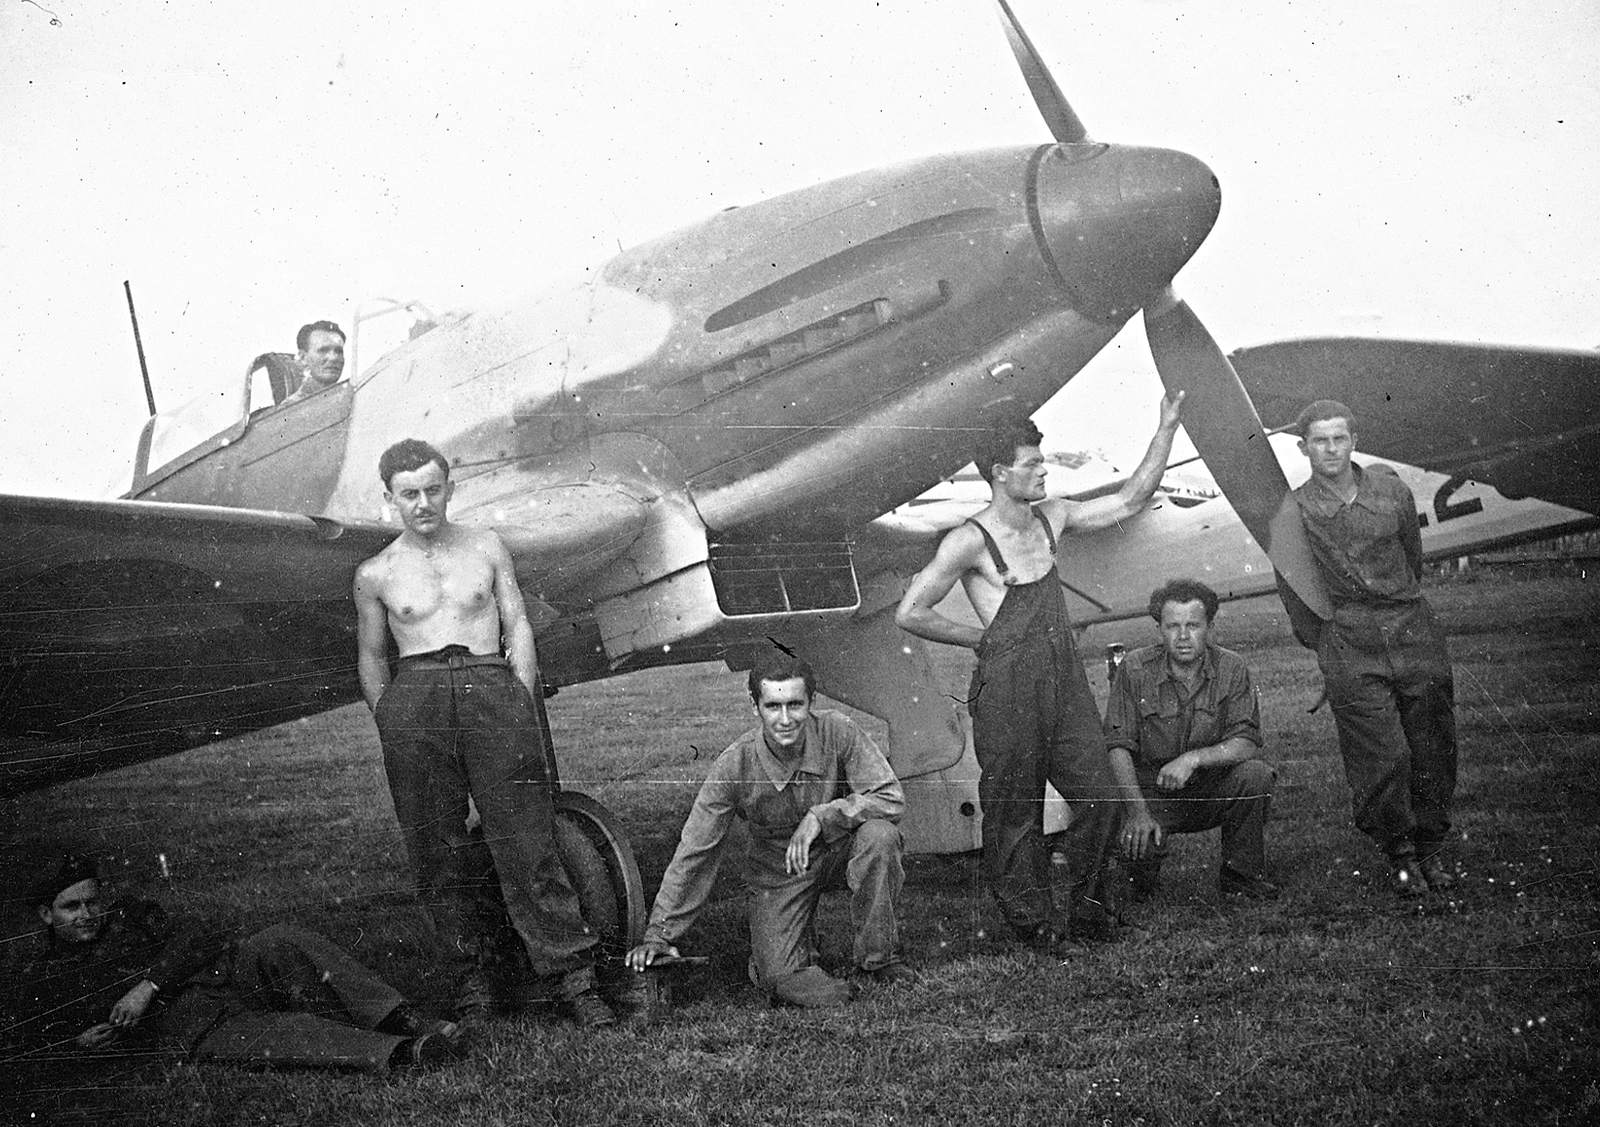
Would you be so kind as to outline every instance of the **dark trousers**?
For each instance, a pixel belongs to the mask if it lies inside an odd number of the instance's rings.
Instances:
[[[751,944],[750,976],[755,984],[770,991],[779,980],[814,963],[814,921],[822,892],[837,884],[841,874],[852,894],[853,958],[855,965],[871,971],[894,960],[898,946],[896,905],[903,882],[903,840],[898,826],[884,819],[868,819],[853,832],[830,843],[814,840],[808,870],[795,875],[785,872],[786,841],[752,841],[748,852],[746,882],[749,898]]]
[[[1139,783],[1149,813],[1163,829],[1163,834],[1204,832],[1221,827],[1221,866],[1248,877],[1264,876],[1264,826],[1269,813],[1276,774],[1272,767],[1260,759],[1251,759],[1225,767],[1196,769],[1183,789],[1168,792],[1155,787],[1155,773],[1139,772]],[[1165,840],[1147,856],[1158,865],[1168,852]]]
[[[1105,870],[1119,825],[1118,788],[1112,772],[1098,711],[1068,626],[1058,632],[1040,629],[1002,649],[987,641],[980,647],[971,700],[975,752],[980,766],[979,792],[984,869],[1006,921],[1021,935],[1048,923],[1057,924],[1051,890],[1052,865],[1043,834],[1044,788],[1047,780],[1070,805],[1070,819],[1064,842],[1070,884],[1069,913],[1089,921],[1106,916]]]
[[[289,1067],[337,1067],[384,1071],[401,1037],[372,1031],[405,1000],[395,989],[320,935],[282,924],[251,936],[206,972],[185,985],[161,1019],[162,1036],[183,1042],[197,1059]]]
[[[1393,860],[1430,856],[1439,850],[1450,828],[1450,808],[1456,782],[1457,756],[1453,682],[1445,640],[1425,600],[1397,608],[1341,607],[1322,633],[1317,655],[1334,716],[1356,823]]]
[[[563,978],[562,994],[570,996],[592,984],[592,950],[597,938],[582,918],[581,907],[560,860],[553,832],[554,811],[546,774],[543,738],[528,691],[504,666],[408,669],[403,666],[374,709],[392,798],[422,898],[433,917],[445,954],[463,976],[480,967],[491,940],[484,921],[482,867],[473,861],[475,846],[468,833],[469,799],[475,805],[500,884],[507,915],[526,948],[535,974]]]

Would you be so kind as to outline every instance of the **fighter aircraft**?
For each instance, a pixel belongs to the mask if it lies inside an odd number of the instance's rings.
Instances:
[[[1052,142],[933,156],[834,180],[716,215],[618,255],[598,270],[518,304],[437,325],[325,392],[288,404],[248,370],[190,405],[150,419],[138,445],[130,491],[118,501],[0,498],[7,533],[0,560],[5,786],[15,788],[103,769],[329,709],[357,699],[350,583],[355,566],[398,532],[382,511],[377,456],[398,437],[426,437],[448,453],[457,485],[452,518],[495,528],[511,549],[535,619],[543,670],[551,688],[669,663],[722,659],[737,669],[773,638],[811,660],[826,694],[886,719],[892,759],[913,797],[908,836],[914,849],[966,849],[978,842],[970,753],[959,713],[935,686],[929,650],[891,621],[905,578],[931,554],[939,528],[891,512],[968,463],[971,431],[1039,408],[1141,310],[1162,379],[1187,391],[1185,426],[1245,527],[1312,606],[1323,605],[1261,423],[1226,358],[1170,285],[1217,219],[1221,186],[1203,162],[1182,152],[1093,141],[1004,1],[1000,19]],[[1531,363],[1525,383],[1547,389],[1561,411],[1495,416],[1502,374],[1485,376],[1481,417],[1460,430],[1417,428],[1440,441],[1418,456],[1404,427],[1394,433],[1406,461],[1453,467],[1462,451],[1559,440],[1591,450],[1594,356],[1553,352]],[[1147,587],[1112,568],[1091,578],[1105,614],[1136,611]],[[1303,390],[1282,363],[1245,366],[1261,391],[1292,399]],[[1360,401],[1365,417],[1417,417]]]

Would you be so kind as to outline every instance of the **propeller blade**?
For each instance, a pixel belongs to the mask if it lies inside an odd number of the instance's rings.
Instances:
[[[1322,620],[1332,619],[1332,608],[1307,541],[1296,504],[1252,402],[1233,369],[1197,316],[1168,289],[1144,309],[1147,336],[1159,374],[1169,390],[1184,390],[1183,425],[1226,498],[1293,590]]]
[[[1019,23],[1006,0],[995,0],[1007,38],[1035,102],[1055,139],[1061,143],[1079,143],[1089,140],[1086,129],[1063,95],[1040,56]]]

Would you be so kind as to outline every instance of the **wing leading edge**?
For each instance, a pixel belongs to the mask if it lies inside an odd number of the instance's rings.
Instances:
[[[205,505],[0,496],[0,692],[0,794],[153,757],[327,710],[359,699],[351,586],[357,566],[391,542],[398,531],[390,525]],[[629,545],[643,523],[643,503],[614,491],[589,489],[585,534],[573,536],[571,527],[508,528],[518,565],[551,576],[608,560]]]

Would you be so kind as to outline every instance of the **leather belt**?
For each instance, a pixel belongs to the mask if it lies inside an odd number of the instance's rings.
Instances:
[[[468,652],[449,653],[432,652],[423,654],[404,656],[399,659],[399,668],[409,670],[457,670],[474,667],[507,667],[510,663],[501,655],[481,655]]]

